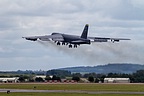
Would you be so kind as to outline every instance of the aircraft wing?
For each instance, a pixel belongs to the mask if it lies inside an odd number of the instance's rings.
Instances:
[[[57,41],[64,41],[63,36],[61,34],[57,34],[55,35],[50,35],[40,36],[36,36],[22,37],[23,38],[27,39],[25,40],[37,41],[38,39],[44,41],[52,41],[50,40]]]
[[[131,39],[123,38],[111,38],[99,37],[88,37],[88,39],[89,39],[93,42],[106,42],[110,41],[114,43],[115,42],[119,42],[121,40],[129,40]]]

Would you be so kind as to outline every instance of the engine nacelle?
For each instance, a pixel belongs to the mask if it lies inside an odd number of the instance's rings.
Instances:
[[[115,39],[111,39],[111,42],[115,43],[113,42],[119,42],[121,40]]]
[[[49,38],[39,38],[40,40],[45,41],[50,41]]]
[[[119,42],[119,40],[114,40],[114,42]]]

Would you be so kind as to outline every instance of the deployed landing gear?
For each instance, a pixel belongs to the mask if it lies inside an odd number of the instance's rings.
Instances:
[[[63,43],[62,41],[62,45],[65,45],[64,41]]]
[[[75,45],[73,47],[76,48],[77,48],[77,44],[73,44]],[[69,48],[72,48],[72,45],[71,43],[69,46]]]
[[[78,46],[79,45],[80,47],[80,44],[74,44],[69,43],[65,42],[55,41],[53,42],[56,43],[58,45],[66,45],[67,47],[67,44],[69,48],[77,48]]]
[[[74,44],[74,48],[77,48],[77,46],[78,45]]]
[[[60,45],[60,42],[57,42],[57,45]]]
[[[70,43],[69,48],[72,48],[72,45]]]

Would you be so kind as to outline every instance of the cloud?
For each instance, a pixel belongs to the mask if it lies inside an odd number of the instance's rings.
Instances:
[[[134,0],[131,0],[132,5],[135,7],[139,8],[140,9],[144,9],[143,5],[144,3],[144,1],[142,0],[136,0],[138,1]]]

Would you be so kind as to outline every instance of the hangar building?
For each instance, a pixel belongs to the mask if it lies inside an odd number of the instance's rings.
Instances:
[[[14,77],[10,78],[0,78],[0,83],[15,83],[19,81],[19,79],[18,81],[19,77]]]
[[[130,83],[130,79],[128,78],[104,78],[104,83]]]

